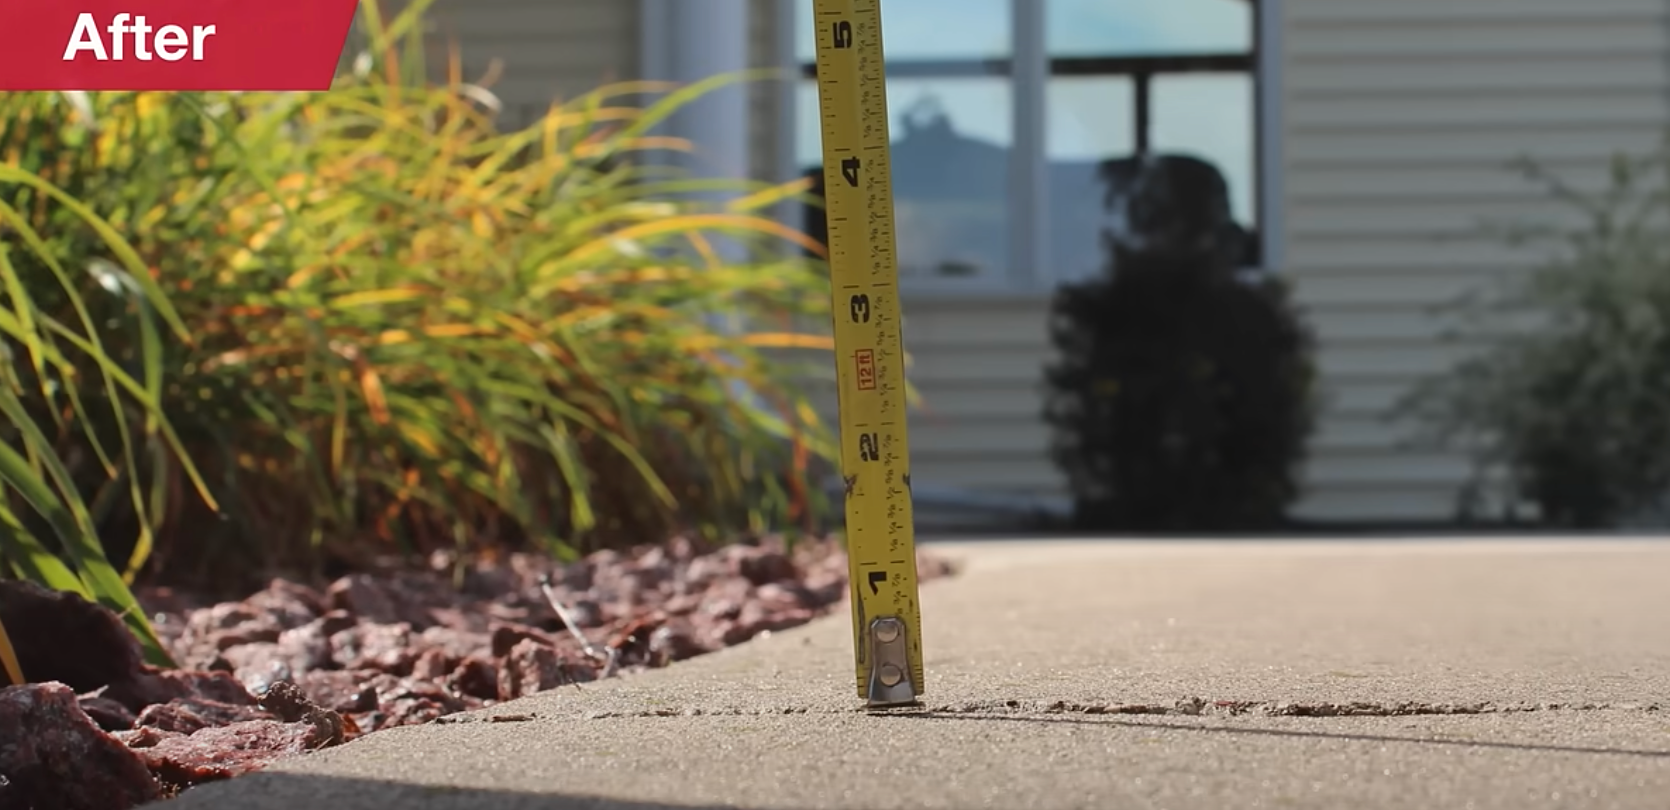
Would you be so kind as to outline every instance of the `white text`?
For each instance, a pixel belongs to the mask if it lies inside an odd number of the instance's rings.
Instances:
[[[155,30],[154,37],[147,37],[153,32],[144,15],[131,16],[127,13],[118,13],[106,30],[112,37],[108,54],[92,13],[80,13],[63,57],[63,61],[74,61],[82,51],[90,52],[97,61],[123,61],[125,35],[132,34],[133,56],[141,61],[150,61],[155,56],[171,62],[185,58],[189,46],[191,61],[202,61],[204,57],[204,40],[217,32],[214,25],[193,25],[188,39],[186,28],[176,25],[165,25]]]

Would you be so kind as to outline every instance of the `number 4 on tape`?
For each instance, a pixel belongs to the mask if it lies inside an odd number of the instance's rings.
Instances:
[[[872,707],[912,705],[925,693],[904,390],[903,365],[880,0],[812,0],[816,30],[816,80],[819,96],[832,301],[836,306],[834,337],[840,386],[839,415],[845,495],[846,538],[852,598],[856,691]]]

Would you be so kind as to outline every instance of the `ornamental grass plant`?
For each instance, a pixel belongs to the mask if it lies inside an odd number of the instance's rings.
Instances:
[[[795,380],[828,373],[828,333],[790,325],[829,323],[820,245],[768,213],[802,187],[731,183],[729,203],[694,194],[715,188],[640,157],[690,146],[654,131],[671,113],[735,75],[684,88],[620,83],[556,105],[526,127],[501,129],[490,90],[465,81],[454,54],[443,72],[424,63],[423,0],[388,21],[365,3],[362,40],[331,90],[317,93],[24,93],[0,95],[0,348],[9,358],[0,392],[0,572],[96,599],[126,617],[152,663],[171,663],[130,591],[141,576],[197,585],[361,563],[379,555],[537,547],[566,559],[603,546],[660,541],[676,530],[721,537],[806,524],[823,510],[808,465],[833,454],[831,437]],[[0,630],[0,662],[13,682],[25,679]],[[717,240],[743,245],[744,260],[720,261]]]

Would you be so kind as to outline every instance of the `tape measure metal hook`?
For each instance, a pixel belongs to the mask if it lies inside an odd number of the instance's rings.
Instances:
[[[816,80],[819,96],[835,350],[839,385],[839,421],[852,610],[857,693],[873,709],[913,704],[925,693],[907,429],[904,367],[880,0],[812,0],[816,32]]]

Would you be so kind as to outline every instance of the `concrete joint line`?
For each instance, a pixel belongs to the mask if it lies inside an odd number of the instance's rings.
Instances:
[[[435,724],[520,722],[544,720],[600,720],[630,718],[772,716],[807,714],[833,715],[854,714],[890,714],[979,716],[1106,715],[1221,717],[1313,717],[1317,718],[1498,715],[1505,714],[1608,711],[1653,713],[1666,708],[1657,703],[1439,703],[1419,701],[1385,702],[1310,703],[1277,701],[1213,700],[1190,696],[1169,704],[1147,703],[1070,703],[1062,701],[980,701],[935,705],[873,713],[861,707],[823,708],[796,706],[764,708],[659,708],[634,711],[588,711],[573,713],[505,713],[494,715],[455,715],[436,719]]]

